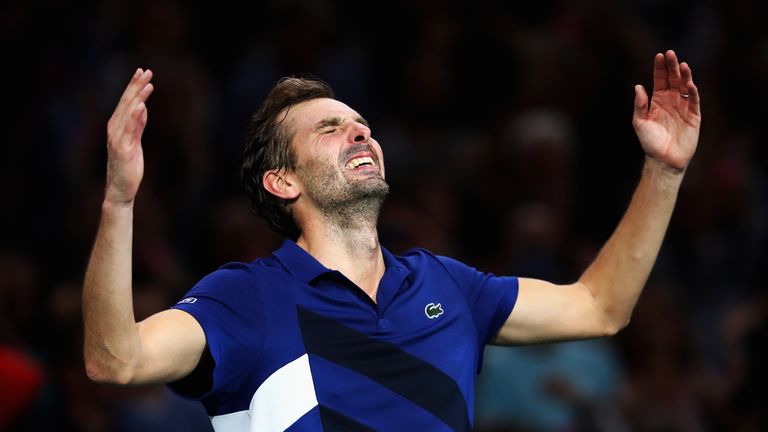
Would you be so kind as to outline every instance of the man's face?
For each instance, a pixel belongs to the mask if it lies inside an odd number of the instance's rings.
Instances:
[[[308,101],[291,107],[286,118],[286,125],[294,132],[292,146],[297,158],[296,174],[303,187],[303,191],[320,210],[337,214],[346,213],[355,206],[373,204],[377,206],[376,213],[389,188],[385,180],[382,151],[378,143],[372,137],[366,121],[357,113],[345,104],[333,99],[322,98]]]

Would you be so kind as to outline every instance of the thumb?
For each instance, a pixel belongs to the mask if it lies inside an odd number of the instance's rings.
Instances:
[[[646,115],[648,111],[648,97],[646,92],[643,86],[638,84],[634,88],[635,92],[634,105],[634,117],[642,117]]]

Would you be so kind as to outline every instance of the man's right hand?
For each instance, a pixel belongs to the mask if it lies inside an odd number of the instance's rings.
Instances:
[[[105,195],[105,201],[114,205],[132,205],[136,195],[143,176],[144,166],[143,153],[141,145],[141,138],[148,118],[146,102],[155,87],[150,83],[153,73],[149,70],[137,69],[121,98],[107,125],[107,142],[108,154],[107,181]]]

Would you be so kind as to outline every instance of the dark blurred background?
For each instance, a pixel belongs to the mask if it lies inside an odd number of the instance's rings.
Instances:
[[[239,143],[249,117],[274,82],[284,75],[310,72],[330,82],[339,97],[366,117],[384,150],[392,192],[380,220],[382,243],[395,253],[417,245],[460,259],[484,271],[572,282],[589,263],[623,214],[640,173],[643,155],[631,126],[633,84],[650,86],[653,54],[671,48],[690,64],[703,99],[703,123],[698,153],[690,166],[663,250],[629,327],[612,339],[508,349],[488,348],[479,380],[475,422],[479,431],[671,431],[766,430],[765,398],[761,399],[765,375],[768,206],[766,114],[768,63],[768,3],[757,0],[668,1],[542,0],[526,3],[492,0],[452,3],[433,0],[364,2],[312,0],[223,3],[162,0],[85,2],[12,0],[0,6],[3,97],[0,168],[0,429],[24,431],[210,431],[203,408],[169,394],[164,387],[121,388],[90,383],[83,372],[80,297],[82,277],[98,222],[105,175],[106,122],[136,67],[152,68],[156,77],[144,142],[146,169],[135,212],[135,306],[138,319],[170,306],[201,277],[225,262],[267,256],[281,241],[250,213],[237,179]]]

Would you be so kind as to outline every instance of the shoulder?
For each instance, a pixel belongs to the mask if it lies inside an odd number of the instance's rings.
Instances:
[[[474,269],[458,260],[450,257],[435,254],[427,249],[419,248],[413,248],[396,257],[400,262],[408,267],[412,270],[417,270],[423,267],[434,267],[442,269],[449,272],[472,270]]]
[[[441,255],[438,255],[426,249],[420,248],[413,248],[396,257],[399,262],[406,267],[418,278],[424,278],[424,280],[432,280],[440,275],[443,275],[458,285],[463,286],[474,283],[483,275],[474,268],[467,265],[456,259]]]
[[[481,271],[474,267],[454,258],[435,254],[428,250],[420,248],[415,248],[407,251],[401,256],[397,258],[412,271],[417,275],[422,275],[425,279],[430,279],[438,274],[443,274],[452,280],[463,289],[472,289],[484,286],[490,281],[497,280],[506,280],[506,278],[498,278],[494,274]]]
[[[206,275],[190,290],[189,295],[199,295],[203,294],[215,297],[226,297],[231,294],[240,296],[248,292],[256,291],[260,288],[283,283],[291,276],[270,256],[269,258],[260,258],[248,263],[242,262],[230,262],[223,265],[214,271]]]

